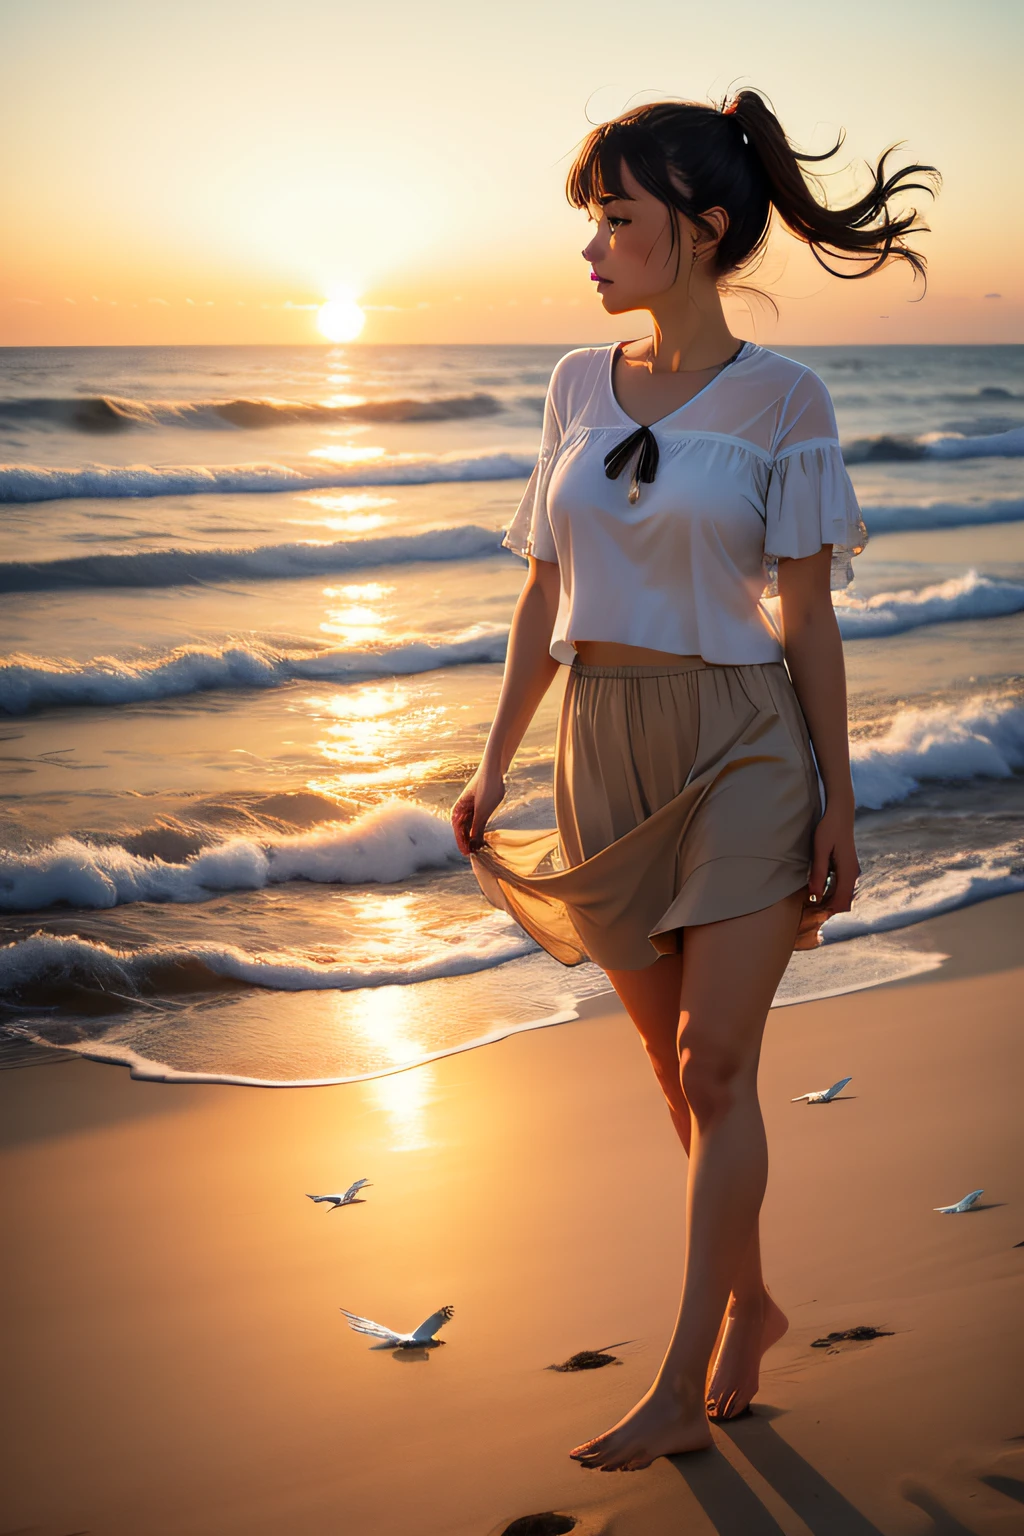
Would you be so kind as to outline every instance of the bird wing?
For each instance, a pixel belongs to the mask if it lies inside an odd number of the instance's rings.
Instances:
[[[849,1076],[839,1080],[826,1090],[822,1096],[823,1100],[827,1102],[837,1095],[853,1078]]]
[[[984,1193],[984,1189],[978,1189],[970,1193],[961,1200],[958,1204],[958,1210],[965,1211],[970,1208],[980,1197]]]
[[[434,1313],[417,1328],[410,1336],[413,1342],[427,1342],[451,1317],[453,1313],[453,1306],[446,1305]]]
[[[308,1194],[307,1197],[313,1201],[319,1203],[329,1199],[329,1196],[322,1195]]]
[[[369,1182],[366,1178],[361,1178],[351,1184],[342,1197],[345,1201],[352,1199],[362,1187],[366,1186]]]
[[[398,1342],[405,1337],[369,1319],[353,1314],[346,1309],[340,1308],[348,1320],[350,1327],[355,1331],[390,1342]]]

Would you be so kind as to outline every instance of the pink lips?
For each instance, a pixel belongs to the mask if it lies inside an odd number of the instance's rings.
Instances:
[[[592,281],[599,282],[597,283],[611,281],[592,271],[590,275]]]

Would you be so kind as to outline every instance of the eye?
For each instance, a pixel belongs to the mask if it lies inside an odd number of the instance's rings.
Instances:
[[[615,216],[608,215],[607,217],[609,226],[623,225],[630,222]]]

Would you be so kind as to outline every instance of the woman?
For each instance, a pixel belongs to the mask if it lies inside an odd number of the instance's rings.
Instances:
[[[811,370],[729,333],[720,296],[727,279],[763,251],[773,210],[821,261],[846,257],[859,278],[898,258],[922,273],[924,260],[903,243],[917,216],[889,210],[925,165],[886,176],[883,154],[868,194],[849,208],[828,210],[812,196],[800,162],[830,158],[796,154],[760,94],[744,90],[724,110],[673,101],[642,106],[592,131],[568,176],[567,197],[598,225],[584,252],[607,314],[649,310],[653,334],[622,344],[571,351],[558,362],[547,393],[540,458],[503,543],[528,559],[529,571],[513,617],[501,693],[482,761],[451,813],[454,829],[486,895],[567,966],[589,957],[603,968],[641,1035],[689,1160],[685,1267],[679,1315],[655,1384],[619,1424],[570,1452],[585,1467],[626,1470],[712,1443],[708,1420],[736,1417],[757,1393],[760,1358],[788,1327],[761,1274],[758,1220],[768,1169],[756,1081],[762,1033],[770,1004],[794,947],[812,947],[827,916],[850,908],[857,872],[842,649],[829,588],[848,584],[866,535],[839,446],[829,393]],[[503,776],[560,662],[571,664],[558,724],[554,796],[557,832],[484,831],[504,792]],[[781,597],[778,626],[759,601],[766,591]]]

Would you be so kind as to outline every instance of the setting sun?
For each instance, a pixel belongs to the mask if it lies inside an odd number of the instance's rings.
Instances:
[[[331,299],[323,304],[319,310],[317,317],[318,328],[324,337],[333,342],[352,341],[361,331],[365,323],[365,314],[353,299]]]

